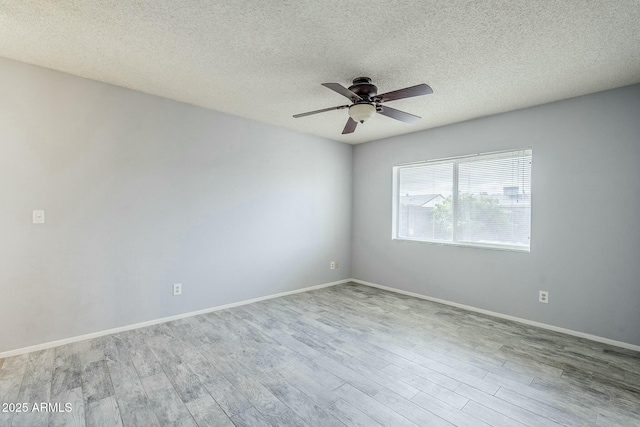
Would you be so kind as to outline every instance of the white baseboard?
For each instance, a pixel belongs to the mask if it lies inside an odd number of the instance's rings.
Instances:
[[[534,321],[474,307],[399,289],[357,279],[352,278],[303,288],[295,290],[265,296],[228,304],[185,313],[124,326],[72,337],[31,346],[7,351],[0,353],[0,359],[60,346],[67,344],[121,332],[145,327],[193,316],[244,305],[275,298],[351,282],[439,303],[487,315],[517,322],[594,341],[640,352],[640,346],[593,335]]]
[[[585,333],[580,332],[526,319],[495,312],[474,307],[424,295],[369,282],[357,279],[351,279],[352,282],[388,291],[410,296],[439,303],[491,316],[509,320],[520,323],[570,335],[623,348],[640,352],[640,346]]]
[[[338,281],[331,282],[279,293],[228,304],[208,308],[176,315],[105,330],[49,342],[3,352],[0,353],[0,359],[1,359],[60,346],[76,342],[121,332],[145,327],[189,317],[249,304],[265,300],[328,287],[350,282],[353,279],[346,279]]]

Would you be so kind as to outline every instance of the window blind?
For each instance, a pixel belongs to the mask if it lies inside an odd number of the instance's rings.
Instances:
[[[530,246],[531,200],[531,174],[532,150],[519,150],[507,152],[485,154],[395,167],[396,186],[394,196],[394,238],[399,239],[528,250]]]

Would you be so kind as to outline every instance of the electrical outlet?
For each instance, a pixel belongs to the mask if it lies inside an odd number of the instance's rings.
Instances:
[[[176,296],[181,295],[182,291],[182,284],[178,283],[173,285],[173,296]]]
[[[335,268],[338,269],[339,267],[339,262],[337,261],[335,261]]]
[[[336,263],[333,261],[331,261],[330,265],[330,269],[335,269],[336,267]]]
[[[539,302],[542,303],[548,303],[549,301],[549,292],[547,291],[541,291],[543,290],[539,291]]]

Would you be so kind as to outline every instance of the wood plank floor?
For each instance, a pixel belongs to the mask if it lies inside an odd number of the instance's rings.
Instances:
[[[0,403],[28,403],[27,413],[0,412],[1,426],[397,426],[640,426],[640,353],[630,351],[356,284],[347,284],[275,299],[14,357],[0,362]],[[34,412],[32,406],[43,401],[60,404]],[[72,410],[64,413],[65,403],[70,403]]]

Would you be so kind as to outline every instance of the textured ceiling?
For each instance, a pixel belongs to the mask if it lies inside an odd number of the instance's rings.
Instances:
[[[255,1],[156,0],[144,1],[90,0],[0,0],[0,56],[60,71],[345,142],[360,143],[640,82],[640,0],[589,1],[585,0],[441,1]],[[432,95],[390,102],[389,106],[422,116],[420,123],[409,125],[378,115],[350,135],[340,135],[348,116],[345,109],[294,119],[293,114],[349,103],[346,99],[319,84],[333,81],[348,86],[354,77],[371,76],[381,93],[426,82],[435,90]]]

